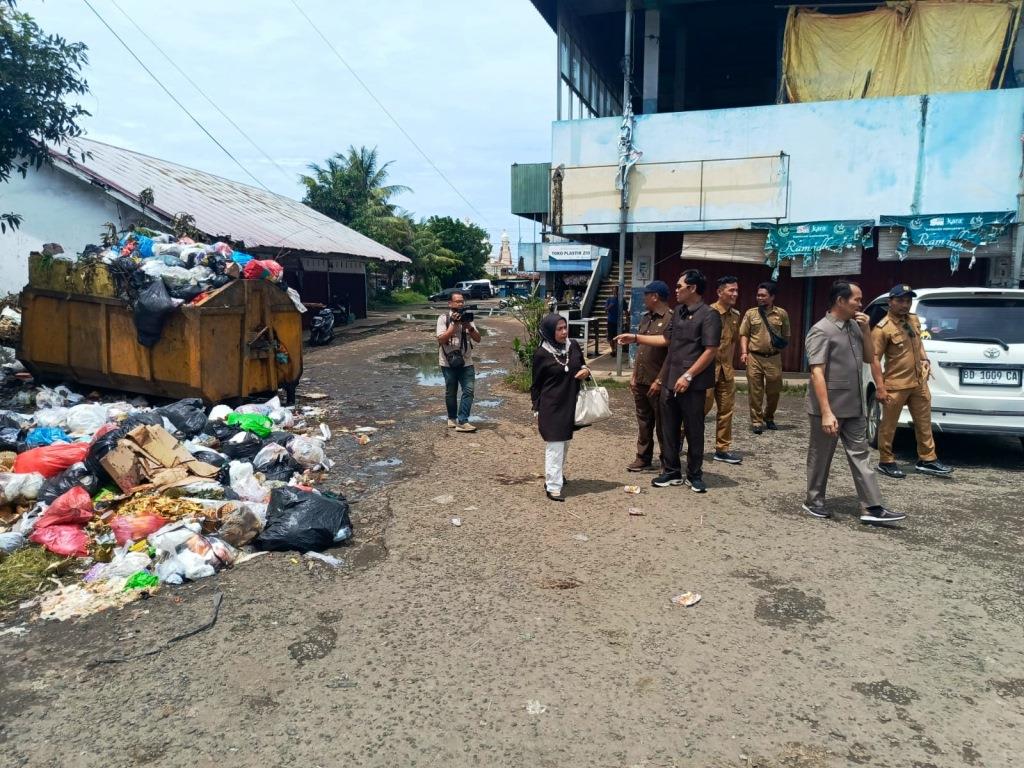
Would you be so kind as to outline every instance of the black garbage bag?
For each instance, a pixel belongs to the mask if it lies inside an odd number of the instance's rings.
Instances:
[[[156,426],[163,426],[163,416],[157,411],[142,411],[129,416],[122,422],[121,426],[126,432],[143,425]]]
[[[228,284],[233,279],[225,274],[217,274],[208,281],[210,289],[218,289]]]
[[[295,434],[282,431],[274,431],[266,438],[266,442],[273,443],[286,447],[291,440],[295,438]]]
[[[201,433],[206,425],[207,419],[202,400],[197,398],[184,399],[170,405],[159,408],[156,412],[172,423],[177,431],[189,438],[193,437]]]
[[[197,450],[191,454],[196,459],[212,466],[220,468],[225,466],[229,463],[229,459],[217,452],[212,450]]]
[[[18,428],[10,427],[5,427],[0,430],[0,450],[5,451],[12,451],[20,453],[27,449],[27,447],[24,441],[25,431]]]
[[[50,504],[69,490],[77,486],[83,487],[91,496],[98,492],[102,484],[100,478],[95,475],[84,462],[77,462],[60,474],[46,481],[40,490],[39,501]]]
[[[241,431],[239,428],[225,424],[225,422],[217,420],[208,420],[204,426],[202,432],[215,438],[222,443],[229,440]]]
[[[26,421],[22,417],[22,415],[9,410],[0,410],[0,428],[5,429],[20,429],[26,425]]]
[[[271,492],[266,525],[263,531],[253,542],[256,548],[271,551],[320,551],[348,540],[352,535],[349,506],[343,498],[335,498],[291,487],[279,487]]]
[[[206,287],[196,284],[187,284],[168,289],[168,295],[173,298],[180,299],[186,303],[190,302],[207,289]]]
[[[84,463],[88,470],[103,483],[111,479],[101,463],[105,456],[117,447],[118,441],[124,437],[128,430],[123,427],[104,433],[92,443]]]
[[[227,441],[221,441],[220,452],[232,460],[247,462],[251,462],[264,445],[263,441],[252,433],[240,432]]]
[[[155,279],[144,289],[140,293],[134,307],[134,318],[138,342],[145,347],[152,347],[160,340],[167,315],[175,309],[177,304],[169,295],[163,281],[159,279]]]

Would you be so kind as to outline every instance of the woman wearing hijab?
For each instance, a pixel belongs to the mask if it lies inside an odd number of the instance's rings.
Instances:
[[[546,442],[545,459],[545,483],[546,495],[551,501],[564,502],[561,491],[565,481],[563,469],[568,443],[574,432],[575,409],[580,382],[591,374],[585,363],[582,350],[576,342],[569,340],[566,320],[557,314],[547,314],[540,323],[541,343],[534,352],[531,394],[533,409],[538,415],[539,432]]]

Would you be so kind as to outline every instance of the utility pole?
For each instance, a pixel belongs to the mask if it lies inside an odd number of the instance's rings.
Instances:
[[[621,331],[621,322],[624,309],[625,289],[625,261],[626,235],[629,200],[628,176],[632,164],[629,156],[632,151],[632,110],[631,101],[633,17],[633,0],[626,0],[623,69],[623,125],[622,132],[625,140],[620,136],[620,172],[621,176],[620,205],[620,222],[618,264],[619,270],[618,279],[619,325],[617,332]],[[621,376],[623,364],[623,345],[617,345],[616,358],[616,375]]]

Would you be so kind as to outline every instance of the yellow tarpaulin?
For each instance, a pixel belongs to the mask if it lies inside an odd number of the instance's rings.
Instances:
[[[868,12],[837,15],[792,8],[787,22],[784,55],[785,84],[790,102],[799,102],[867,98],[956,91],[983,90],[990,88],[1002,62],[1007,34],[1019,8],[1019,0],[983,2],[922,0],[897,3]]]

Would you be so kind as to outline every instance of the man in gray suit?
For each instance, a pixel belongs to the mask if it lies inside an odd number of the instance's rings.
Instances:
[[[904,519],[905,515],[891,511],[883,505],[877,479],[870,461],[862,383],[864,361],[869,360],[878,398],[885,403],[889,398],[883,380],[881,367],[873,351],[871,334],[868,330],[869,317],[861,311],[863,293],[857,284],[839,280],[831,288],[829,311],[807,334],[805,348],[811,371],[811,380],[808,389],[808,412],[810,416],[810,439],[807,463],[807,494],[802,509],[817,518],[831,517],[824,504],[828,474],[838,441],[841,437],[862,509],[859,520],[866,524],[887,525]]]

